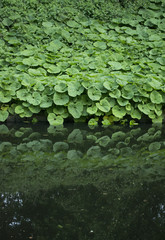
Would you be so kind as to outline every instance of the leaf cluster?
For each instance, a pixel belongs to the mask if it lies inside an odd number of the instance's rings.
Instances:
[[[89,121],[89,125],[96,125],[101,121],[105,126],[124,119],[133,119],[138,122],[145,117],[154,122],[162,122],[165,99],[165,57],[164,26],[164,6],[161,0],[151,2],[146,8],[139,8],[138,14],[131,14],[121,17],[115,17],[108,21],[102,21],[88,16],[81,12],[76,12],[76,8],[63,8],[64,14],[60,15],[58,11],[59,4],[42,2],[39,7],[36,1],[31,1],[27,4],[12,0],[14,1],[2,1],[2,7],[0,11],[1,27],[0,54],[1,52],[0,69],[0,121],[4,122],[12,115],[18,115],[22,118],[32,118],[43,112],[51,125],[60,125],[68,118],[78,121]],[[65,9],[69,10],[65,16]]]

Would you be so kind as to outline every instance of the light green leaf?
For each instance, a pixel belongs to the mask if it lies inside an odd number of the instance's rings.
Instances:
[[[42,23],[43,27],[48,28],[50,28],[54,25],[50,22],[44,22]]]
[[[75,97],[81,94],[82,92],[83,94],[84,88],[79,82],[69,82],[68,85],[68,95],[72,97]]]
[[[108,63],[112,68],[114,70],[118,70],[122,69],[122,66],[120,62],[110,61]]]
[[[88,90],[88,92],[87,92],[90,99],[94,101],[96,101],[100,99],[101,97],[101,93],[98,89],[93,86],[91,86]]]
[[[159,62],[161,65],[165,65],[165,57],[159,57],[156,59],[158,63]]]
[[[110,96],[113,98],[118,98],[116,99],[120,98],[121,94],[121,91],[118,89],[117,89],[113,90],[113,91],[109,93],[109,97]]]
[[[135,89],[133,85],[129,84],[127,85],[125,85],[122,89],[122,97],[126,99],[130,99],[133,98],[134,94],[134,89]]]
[[[98,119],[96,118],[92,118],[88,121],[88,125],[91,126],[97,126],[98,124]]]
[[[64,121],[62,117],[61,116],[57,116],[53,113],[49,113],[48,116],[48,122],[51,123],[49,124],[53,126],[62,125]]]
[[[147,104],[138,104],[138,109],[143,113],[147,115],[151,114],[150,113],[150,109],[149,109]]]
[[[91,105],[93,106],[87,107],[87,112],[92,115],[96,113],[97,112],[97,108],[96,105]]]
[[[118,104],[121,106],[125,106],[129,104],[129,101],[128,100],[121,97],[117,99]]]
[[[94,43],[94,45],[95,47],[100,49],[105,50],[107,47],[105,42],[98,41]]]
[[[141,114],[137,109],[133,109],[131,112],[131,117],[137,119],[141,119]]]
[[[42,75],[46,76],[46,72],[45,69],[41,68],[35,69],[30,68],[29,67],[28,72],[31,76],[44,76]]]
[[[26,98],[29,103],[36,106],[39,105],[40,105],[41,101],[41,96],[39,92],[34,92],[31,94],[33,95],[29,94],[28,95]]]
[[[112,111],[113,115],[121,119],[122,118],[126,115],[126,109],[123,107],[116,105],[112,108]]]
[[[30,66],[40,66],[44,63],[43,62],[41,59],[33,58],[35,57],[31,57],[23,59],[22,63],[23,61],[23,64]]]
[[[11,101],[11,95],[8,94],[10,93],[5,93],[5,92],[0,90],[0,102],[3,103],[7,103]]]
[[[61,72],[61,68],[58,66],[54,66],[53,65],[49,66],[50,67],[46,70],[50,73],[60,73]]]
[[[58,93],[56,92],[53,97],[53,100],[56,105],[64,105],[68,103],[69,101],[69,96],[66,94],[62,93]]]
[[[29,105],[29,110],[33,113],[39,113],[41,110],[39,106],[35,106],[31,105],[30,107]]]
[[[150,95],[150,100],[151,98],[152,103],[159,104],[163,102],[162,96],[158,91],[154,90],[155,91],[152,91]]]
[[[96,103],[97,108],[103,112],[109,112],[111,108],[111,106],[109,102],[104,98],[105,99],[100,100],[100,102],[98,103]]]
[[[70,102],[68,105],[68,110],[71,115],[75,118],[80,118],[82,114],[83,110],[83,106],[82,102],[75,102],[77,103]]]
[[[7,110],[0,110],[0,122],[3,122],[8,118],[9,114]]]
[[[51,104],[53,103],[52,98],[48,97],[47,95],[43,95],[41,99],[40,107],[43,108],[48,108],[53,105]]]
[[[112,91],[118,88],[118,85],[115,79],[111,78],[109,78],[106,82],[106,79],[103,83],[103,86],[108,90]]]
[[[69,22],[68,20],[66,24],[70,27],[75,28],[79,28],[80,26],[78,23],[73,20],[69,20]]]
[[[8,18],[4,18],[2,22],[3,25],[8,27],[12,25],[13,22]]]
[[[16,114],[20,114],[24,112],[24,107],[20,105],[19,105],[15,107],[15,112]]]
[[[28,49],[24,50],[18,53],[21,55],[26,56],[31,56],[35,54],[35,51],[32,49]]]
[[[58,83],[57,84],[54,88],[56,92],[63,93],[67,91],[67,85],[65,81],[61,81]]]
[[[46,49],[51,52],[57,52],[61,47],[62,49],[63,44],[63,42],[62,44],[59,40],[55,40],[51,42],[50,42]]]

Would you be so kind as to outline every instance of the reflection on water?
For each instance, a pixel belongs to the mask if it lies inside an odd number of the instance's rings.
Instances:
[[[116,126],[105,128],[90,129],[80,126],[58,128],[50,127],[46,128],[38,126],[10,127],[0,125],[0,222],[0,240],[12,239],[61,240],[82,240],[87,239],[102,240],[139,240],[143,239],[158,240],[164,239],[165,233],[165,149],[164,129],[159,125],[129,128]]]

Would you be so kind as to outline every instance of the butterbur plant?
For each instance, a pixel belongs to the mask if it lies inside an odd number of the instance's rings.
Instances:
[[[123,14],[109,15],[105,12],[105,18],[100,19],[96,5],[91,11],[88,15],[86,10],[78,7],[84,2],[78,3],[72,2],[73,9],[66,4],[55,0],[47,4],[43,1],[38,8],[37,0],[26,4],[13,0],[12,2],[2,1],[0,12],[1,28],[0,52],[1,56],[0,65],[0,122],[5,122],[10,116],[15,115],[24,119],[40,119],[41,114],[45,115],[50,125],[61,125],[68,119],[78,122],[87,121],[91,127],[100,124],[107,125],[117,122],[133,121],[138,122],[143,121],[162,122],[164,119],[165,91],[164,87],[165,79],[164,3],[164,0],[151,0],[144,8],[143,3],[140,8],[134,6],[134,11],[121,7]],[[105,8],[100,0],[100,10]],[[113,2],[117,9],[120,5]],[[133,7],[132,0],[129,4]],[[124,1],[125,7],[128,1]]]

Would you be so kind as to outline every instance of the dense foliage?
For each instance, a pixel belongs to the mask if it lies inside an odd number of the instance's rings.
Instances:
[[[37,0],[25,1],[5,0],[1,3],[0,16],[0,36],[0,52],[1,56],[0,65],[0,122],[4,122],[12,115],[18,115],[22,118],[33,118],[34,122],[39,113],[44,114],[51,125],[58,125],[63,124],[64,120],[70,118],[76,121],[89,121],[89,125],[95,125],[100,121],[106,125],[125,119],[134,119],[138,121],[146,116],[154,122],[163,122],[163,113],[165,102],[165,43],[164,39],[165,25],[164,0],[153,0],[148,3],[147,8],[140,1],[135,8],[126,9],[127,0],[122,7],[117,1],[94,1],[79,1],[76,6],[76,1],[49,1],[42,0],[39,5]],[[88,12],[86,8],[89,8],[93,12]],[[108,11],[112,9],[110,13],[105,11],[105,7]],[[108,7],[110,3],[114,8]]]

